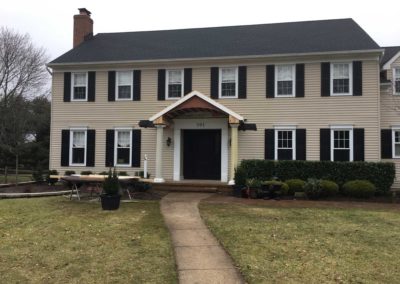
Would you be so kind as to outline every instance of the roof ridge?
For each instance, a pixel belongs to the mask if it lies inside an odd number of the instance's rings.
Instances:
[[[140,31],[136,31],[114,32],[105,32],[95,34],[97,35],[106,35],[115,34],[143,33],[162,32],[173,31],[196,30],[208,30],[212,29],[235,28],[246,27],[265,26],[269,26],[285,24],[311,23],[320,22],[341,21],[350,20],[354,22],[355,22],[353,18],[333,18],[331,19],[312,20],[296,21],[281,22],[271,23],[247,24],[239,25],[217,26],[205,27],[192,27],[186,28],[166,29],[146,30]]]

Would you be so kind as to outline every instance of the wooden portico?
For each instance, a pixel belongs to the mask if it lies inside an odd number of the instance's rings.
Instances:
[[[220,176],[219,181],[231,184],[234,184],[234,172],[238,162],[238,129],[240,124],[244,122],[244,118],[221,104],[197,91],[192,92],[178,100],[148,119],[155,127],[157,132],[156,139],[156,172],[154,180],[155,183],[162,183],[166,181],[162,175],[163,161],[164,128],[169,127],[174,130],[174,168],[173,181],[180,181],[185,179],[184,170],[183,135],[187,136],[188,130],[193,130],[199,132],[202,130],[215,130],[214,133],[219,133],[220,137],[218,147],[220,147],[220,159],[214,159],[219,162]],[[204,137],[202,147],[206,147],[207,141],[214,138],[210,136],[209,138]],[[189,163],[186,158],[185,167],[187,167]],[[190,143],[191,140],[185,139],[186,143]],[[194,157],[192,163],[197,163]],[[212,156],[212,153],[207,153],[208,156]],[[228,166],[229,157],[230,155],[230,163]],[[199,142],[195,140],[192,142]],[[193,149],[192,152],[197,150]]]

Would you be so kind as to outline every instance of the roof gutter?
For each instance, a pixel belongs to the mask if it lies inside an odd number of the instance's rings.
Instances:
[[[197,61],[212,60],[246,59],[272,58],[282,57],[309,56],[328,55],[332,55],[355,54],[360,53],[364,54],[369,53],[379,53],[379,55],[383,55],[385,49],[372,49],[368,50],[358,50],[326,52],[297,53],[288,53],[268,55],[259,55],[237,56],[206,57],[190,58],[177,58],[161,59],[139,60],[132,60],[110,61],[104,61],[82,62],[56,63],[49,63],[45,66],[52,67],[64,66],[81,65],[87,65],[110,64],[120,64],[143,63],[171,62]]]

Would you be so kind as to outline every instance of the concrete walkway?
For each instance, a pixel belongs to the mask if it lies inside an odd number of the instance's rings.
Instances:
[[[198,209],[198,204],[200,200],[208,197],[212,194],[204,193],[170,193],[161,200],[161,211],[164,217],[166,224],[170,231],[172,239],[178,269],[179,281],[181,284],[192,283],[244,283],[243,279],[234,266],[231,259],[208,229],[201,218]]]

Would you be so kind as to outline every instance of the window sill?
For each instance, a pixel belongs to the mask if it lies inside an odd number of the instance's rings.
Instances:
[[[217,97],[220,99],[238,99],[238,96],[233,97],[225,96],[226,97],[222,96]]]
[[[69,164],[69,166],[74,167],[86,167],[86,164]]]
[[[275,95],[275,98],[290,98],[297,97],[295,95]]]
[[[129,168],[132,166],[129,164],[115,164],[115,167]]]
[[[351,93],[331,93],[330,96],[353,96],[353,94]]]

